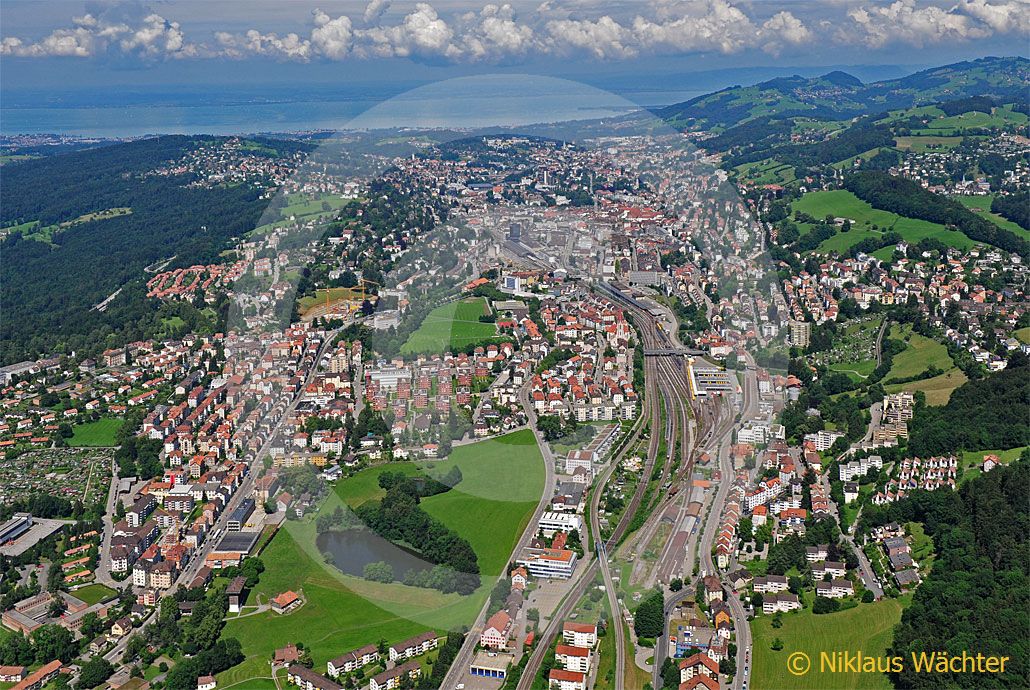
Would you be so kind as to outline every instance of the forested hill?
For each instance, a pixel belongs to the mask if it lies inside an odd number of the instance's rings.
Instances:
[[[913,492],[908,498],[883,506],[867,506],[864,527],[891,523],[920,522],[932,538],[936,555],[931,572],[915,592],[912,602],[893,632],[893,640],[887,655],[905,657],[905,670],[891,676],[896,688],[1030,688],[1030,572],[1030,547],[1026,538],[1030,527],[1030,508],[1026,493],[1030,480],[1030,459],[1025,456],[1009,466],[1001,466],[964,484],[959,491]],[[919,673],[913,669],[911,654],[942,652],[958,655],[963,649],[972,654],[1008,656],[1004,673]]]
[[[924,457],[968,450],[1006,449],[1030,445],[1030,359],[1018,351],[1011,356],[1007,367],[980,380],[969,381],[954,391],[947,404],[942,407],[923,407],[918,410],[912,424],[908,447],[913,455]]]
[[[856,78],[841,72],[834,72],[815,78],[795,76],[775,79],[750,86],[735,86],[660,109],[656,113],[676,127],[694,129],[728,128],[753,119],[775,115],[799,115],[836,120],[927,104],[979,96],[989,96],[1005,102],[1023,102],[1030,82],[1030,61],[1022,57],[989,57],[925,70],[902,78],[864,84]]]
[[[158,316],[145,300],[145,266],[174,257],[171,267],[215,261],[232,239],[252,229],[268,202],[260,198],[262,190],[252,185],[201,187],[186,187],[192,175],[144,175],[182,156],[211,137],[166,136],[7,165],[0,169],[0,183],[4,190],[4,203],[0,213],[0,226],[7,235],[0,244],[0,363],[70,351],[93,352],[153,331]],[[91,309],[121,287],[122,292],[103,313]],[[294,149],[299,144],[276,141],[278,150]]]

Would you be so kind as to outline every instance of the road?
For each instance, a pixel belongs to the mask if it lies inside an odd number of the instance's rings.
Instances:
[[[533,432],[544,461],[545,471],[545,484],[539,504],[511,553],[509,562],[526,547],[536,534],[536,527],[543,512],[548,511],[556,489],[555,459],[548,444],[536,426],[536,415],[530,400],[530,384],[528,380],[519,393],[519,399],[527,417],[529,427]],[[479,642],[481,632],[485,624],[489,601],[486,601],[466,636],[463,646],[456,656],[441,684],[441,688],[453,688],[460,684],[470,664],[471,659]],[[507,577],[507,573],[502,573],[500,577]],[[585,558],[591,557],[588,551]]]
[[[290,418],[300,401],[304,390],[317,373],[322,358],[330,346],[339,330],[329,331],[316,353],[313,363],[304,380],[304,384],[298,388],[298,393],[272,427],[265,442],[255,455],[248,472],[209,532],[212,535],[225,532],[230,515],[244,498],[251,495],[256,472],[274,439],[276,439],[283,421]],[[180,586],[186,586],[194,579],[205,562],[207,556],[215,546],[216,538],[210,536],[192,557],[187,565],[175,580],[170,591],[174,591]],[[112,649],[104,655],[105,659],[113,662],[120,657],[130,636],[127,635],[118,641]],[[152,615],[135,630],[139,632],[155,620],[157,615]],[[106,538],[110,531],[105,521],[105,543],[109,546],[110,542]],[[108,511],[107,521],[111,511]]]
[[[111,577],[110,568],[110,554],[113,535],[113,519],[118,492],[117,463],[112,459],[112,472],[103,521],[103,529],[101,549],[95,574],[97,581],[110,587],[117,587],[118,583]]]

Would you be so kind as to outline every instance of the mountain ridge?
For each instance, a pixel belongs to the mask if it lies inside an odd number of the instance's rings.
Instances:
[[[1030,83],[1030,60],[1021,56],[987,57],[925,69],[903,77],[866,83],[840,69],[812,78],[797,75],[776,78],[748,86],[736,85],[656,110],[657,115],[680,129],[728,128],[763,116],[801,116],[838,120],[937,102],[977,96],[989,96],[1005,100],[1023,100]]]

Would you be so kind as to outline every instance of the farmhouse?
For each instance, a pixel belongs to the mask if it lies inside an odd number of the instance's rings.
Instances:
[[[271,607],[272,611],[278,614],[284,614],[299,606],[302,602],[299,596],[293,591],[286,591],[272,598],[271,603]]]

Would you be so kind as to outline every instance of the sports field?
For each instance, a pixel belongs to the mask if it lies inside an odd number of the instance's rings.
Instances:
[[[452,302],[439,306],[431,311],[417,330],[412,333],[401,349],[402,354],[427,353],[440,353],[450,350],[460,349],[471,343],[479,342],[495,335],[496,329],[495,324],[479,322],[479,317],[488,314],[488,309],[485,299],[477,297]]]
[[[783,626],[778,629],[772,628],[772,616],[760,616],[751,623],[753,639],[752,665],[749,687],[764,690],[873,690],[892,687],[887,676],[879,674],[845,673],[821,673],[819,656],[821,652],[862,652],[870,657],[882,655],[891,641],[893,628],[900,620],[904,600],[887,598],[878,602],[866,604],[832,614],[814,615],[810,608],[782,615]],[[802,676],[792,675],[787,668],[787,660],[795,651],[807,654],[812,663],[810,671]],[[773,651],[771,646],[777,637],[783,644],[783,650]]]
[[[828,215],[852,220],[852,228],[848,233],[840,232],[820,244],[816,251],[825,252],[843,252],[865,238],[878,238],[888,231],[895,231],[905,240],[913,243],[928,237],[937,239],[950,246],[962,249],[971,247],[974,243],[961,232],[949,230],[940,224],[900,216],[890,212],[876,209],[847,190],[807,192],[802,198],[792,204],[792,210],[801,211],[821,220]],[[799,223],[803,234],[809,227]],[[873,231],[873,224],[878,228]]]
[[[544,463],[531,432],[525,431],[486,441],[456,447],[448,459],[427,467],[432,474],[447,472],[453,464],[459,466],[464,477],[456,489],[422,500],[424,509],[469,540],[477,554],[485,584],[468,597],[394,583],[381,584],[350,576],[325,563],[315,544],[314,515],[303,521],[288,521],[261,556],[266,568],[256,589],[248,596],[248,607],[288,589],[301,592],[306,604],[286,617],[267,612],[229,620],[222,635],[240,639],[247,661],[217,676],[221,687],[269,676],[267,660],[274,649],[290,642],[303,642],[311,649],[316,670],[325,668],[325,661],[346,651],[382,639],[395,641],[428,629],[442,631],[470,623],[477,614],[533,512],[543,491]],[[363,471],[338,483],[321,510],[331,511],[344,502],[353,507],[383,494],[376,481],[383,470],[417,473],[421,470],[413,463],[391,463]]]
[[[77,598],[91,605],[97,603],[117,594],[116,591],[104,585],[98,583],[94,583],[72,591],[71,594]]]
[[[74,447],[103,447],[116,445],[116,435],[123,423],[122,418],[107,417],[95,421],[73,426],[73,436],[67,439],[68,445]]]

